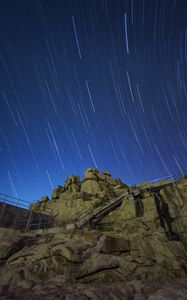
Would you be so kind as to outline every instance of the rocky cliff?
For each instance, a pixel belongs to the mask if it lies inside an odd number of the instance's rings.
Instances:
[[[100,173],[95,169],[91,168],[86,171],[82,183],[79,177],[75,176],[68,177],[63,187],[59,186],[54,190],[50,199],[46,197],[31,206],[32,211],[41,210],[45,213],[53,210],[54,228],[25,232],[16,231],[0,228],[0,294],[2,299],[63,299],[67,300],[74,299],[150,299],[187,299],[187,181],[185,177],[175,182],[161,182],[154,185],[146,184],[130,187],[118,180],[113,179],[108,172]],[[66,224],[77,224],[80,215],[84,211],[90,215],[90,221],[80,228],[74,225],[74,229],[68,230]],[[125,195],[119,201],[117,206],[113,204],[120,195]],[[94,217],[103,211],[99,218]],[[57,224],[63,224],[60,228]]]
[[[74,223],[79,220],[81,215],[90,213],[97,208],[101,207],[128,189],[128,186],[119,179],[114,179],[108,171],[104,171],[103,173],[99,173],[97,169],[93,168],[88,168],[85,173],[82,181],[80,181],[80,177],[72,175],[68,177],[65,181],[64,186],[57,186],[53,191],[51,197],[45,196],[39,201],[33,204],[30,209],[34,211],[39,211],[46,214],[51,213],[53,216],[56,224],[63,224]]]

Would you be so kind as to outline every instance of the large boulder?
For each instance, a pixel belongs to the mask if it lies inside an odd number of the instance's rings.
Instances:
[[[95,168],[89,168],[85,171],[84,176],[84,180],[94,180],[98,181],[99,173],[99,171]]]
[[[102,236],[98,242],[97,247],[99,251],[99,252],[108,254],[116,252],[126,252],[130,251],[130,246],[128,240],[125,239],[120,237],[115,237],[107,235],[105,236],[106,235]]]
[[[81,177],[77,176],[71,175],[73,176],[69,176],[66,180],[64,185],[65,189],[66,190],[71,193],[76,193],[80,191],[80,178]]]
[[[105,184],[115,186],[116,184],[115,178],[114,180],[110,173],[109,173],[106,169],[103,173],[99,174],[99,178],[100,180],[105,182]]]
[[[81,185],[81,192],[84,192],[90,194],[95,195],[100,191],[102,190],[101,185],[99,182],[99,173],[97,169],[93,168],[88,168],[90,169],[87,169],[84,175],[84,179]]]
[[[0,264],[3,263],[3,260],[7,259],[10,255],[14,253],[17,246],[16,246],[19,242],[21,240],[21,236],[20,235],[17,231],[4,228],[0,228]]]
[[[31,237],[33,236],[26,236],[25,238],[21,232],[21,231],[11,229],[1,228],[0,229],[0,265],[4,265],[10,257],[14,256],[14,255],[26,246],[28,246],[32,244],[34,240],[35,239]]]

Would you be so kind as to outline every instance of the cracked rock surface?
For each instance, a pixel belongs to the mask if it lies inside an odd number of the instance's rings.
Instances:
[[[132,236],[128,239],[126,233],[122,232],[102,232],[95,230],[69,231],[53,234],[38,235],[34,233],[24,233],[17,231],[0,229],[1,241],[6,232],[6,243],[4,243],[1,259],[0,274],[0,291],[1,299],[32,299],[34,294],[34,299],[131,299],[187,299],[187,257],[185,247],[181,241],[170,241],[166,238],[164,233],[149,233],[146,231],[138,234],[136,238]]]

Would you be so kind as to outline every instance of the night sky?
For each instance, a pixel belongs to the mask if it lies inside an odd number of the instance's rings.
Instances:
[[[187,0],[177,0],[79,0],[46,0],[36,1],[0,0],[0,192],[33,201],[46,194],[50,195],[53,187],[63,183],[67,176],[74,174],[82,177],[85,169],[92,166],[97,167],[100,171],[109,170],[115,178],[121,177],[125,183],[134,184],[184,172],[187,168]]]

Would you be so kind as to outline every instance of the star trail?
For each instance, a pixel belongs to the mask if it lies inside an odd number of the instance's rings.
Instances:
[[[109,170],[115,178],[121,177],[125,183],[133,184],[187,172],[187,19],[187,0],[181,0],[61,0],[17,1],[1,0],[0,4],[0,192],[33,201],[45,194],[51,195],[51,189],[58,185],[63,184],[66,177],[73,174],[83,176],[85,169],[92,166],[97,167],[100,171]]]

